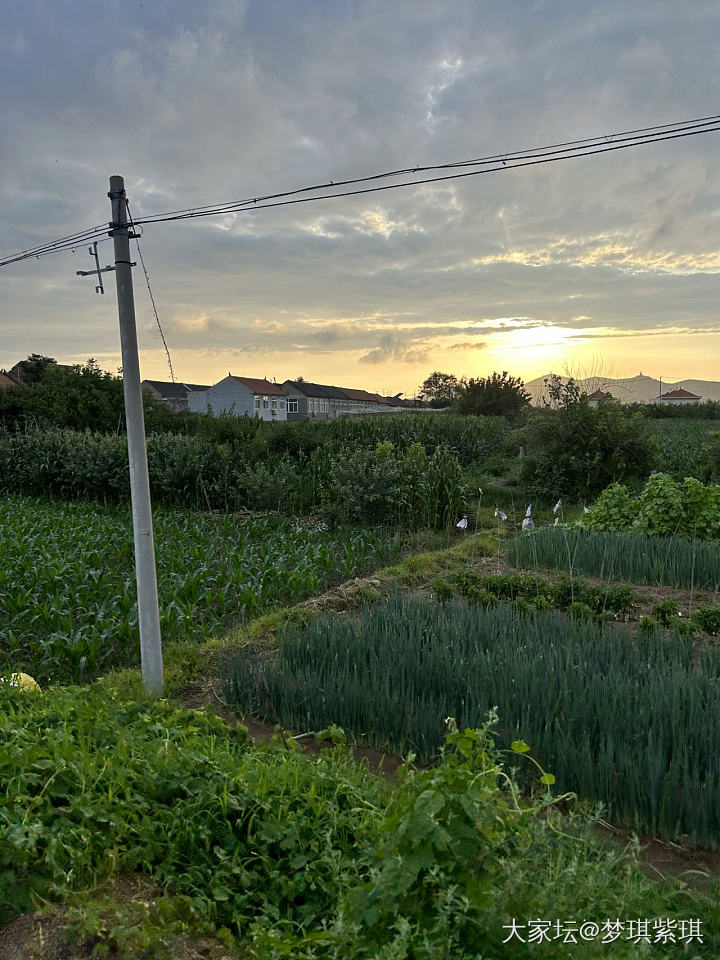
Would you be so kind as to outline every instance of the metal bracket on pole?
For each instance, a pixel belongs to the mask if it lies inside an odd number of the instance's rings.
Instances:
[[[98,284],[95,288],[95,293],[104,294],[104,289],[101,274],[107,272],[115,271],[115,266],[108,265],[103,268],[100,267],[97,249],[97,242],[94,242],[92,246],[87,249],[90,256],[94,256],[96,266],[94,270],[86,271],[76,271],[76,275],[83,276],[87,276],[97,274],[98,280]],[[136,266],[136,262],[132,262],[131,266]]]

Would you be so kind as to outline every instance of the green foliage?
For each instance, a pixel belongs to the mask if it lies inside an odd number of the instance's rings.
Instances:
[[[551,527],[542,527],[508,544],[509,559],[514,565],[527,569],[541,568],[567,570],[570,566],[574,573],[639,583],[714,590],[720,586],[720,553],[715,542],[693,542],[677,537],[665,537],[643,534],[591,533],[582,528],[566,529]]]
[[[136,663],[139,641],[131,518],[127,509],[69,502],[51,503],[19,497],[0,497],[0,659],[0,675],[9,671],[26,671],[40,680],[85,679],[106,671],[109,667]],[[198,641],[223,631],[280,603],[293,603],[340,579],[349,579],[394,551],[394,543],[388,536],[358,529],[337,534],[295,528],[290,521],[276,517],[249,518],[161,509],[154,516],[161,628],[165,641]]]
[[[452,599],[454,595],[453,585],[444,578],[438,577],[433,580],[432,584],[437,600],[442,603],[446,602]]]
[[[720,605],[701,605],[693,612],[691,622],[695,628],[709,634],[716,635],[720,634]]]
[[[260,663],[244,650],[225,663],[222,673],[226,698],[243,712],[304,729],[318,729],[333,722],[380,749],[411,750],[425,761],[435,756],[443,740],[443,718],[454,715],[460,727],[477,727],[490,706],[497,704],[507,745],[521,732],[540,761],[552,770],[560,787],[603,802],[617,821],[673,840],[686,833],[698,843],[712,847],[720,844],[720,757],[715,746],[720,736],[720,651],[709,643],[697,654],[691,638],[655,632],[632,643],[618,630],[554,613],[527,613],[499,604],[490,608],[453,602],[440,604],[397,596],[363,611],[357,619],[321,614],[304,627],[290,626],[279,635],[277,659]]]
[[[324,752],[315,763],[281,749],[248,749],[245,727],[231,729],[217,717],[198,711],[182,711],[165,702],[122,702],[109,688],[70,688],[39,696],[18,695],[0,685],[0,774],[7,790],[0,802],[0,920],[29,908],[32,896],[65,897],[69,890],[91,886],[116,873],[146,872],[190,899],[190,907],[200,918],[237,929],[247,927],[262,911],[269,919],[318,924],[356,872],[355,864],[377,832],[384,785],[355,767],[346,755]]]
[[[479,575],[469,571],[464,571],[455,578],[460,592],[471,602],[492,603],[499,599],[507,602],[531,604],[539,609],[547,609],[551,606],[569,610],[572,606],[576,615],[587,612],[594,616],[608,613],[617,615],[630,611],[640,603],[640,597],[631,587],[624,585],[606,586],[595,586],[577,578],[570,579],[566,574],[553,582],[540,577],[526,574],[494,575]]]
[[[604,490],[593,504],[588,513],[583,516],[582,523],[585,528],[591,531],[602,531],[611,530],[619,532],[629,532],[631,528],[636,515],[636,505],[627,487],[618,483],[613,483]]]
[[[367,960],[370,956],[391,960],[467,960],[526,956],[527,947],[518,941],[506,943],[510,918],[561,917],[702,917],[705,942],[693,955],[717,956],[719,939],[716,883],[693,889],[687,881],[658,884],[642,876],[633,853],[601,843],[580,814],[561,815],[546,788],[536,800],[523,799],[503,764],[486,717],[477,731],[450,724],[441,764],[428,770],[400,769],[400,785],[392,787],[354,763],[343,745],[310,757],[277,741],[265,747],[249,745],[244,727],[234,730],[206,712],[181,710],[166,701],[128,702],[105,682],[94,687],[59,689],[31,696],[0,684],[0,922],[30,908],[34,899],[68,901],[64,913],[81,950],[121,958],[186,956],[174,950],[176,934],[214,931],[223,954],[276,960]],[[129,873],[138,877],[133,895],[119,900],[109,892]],[[678,946],[656,943],[652,956],[674,956]],[[635,956],[636,945],[619,941],[613,954]],[[534,949],[538,957],[557,957],[555,942]],[[600,957],[599,945],[589,945],[577,956]],[[553,776],[539,769],[541,783],[551,785]],[[522,763],[536,763],[523,744]],[[197,948],[219,957],[206,941]]]
[[[708,481],[720,482],[720,431],[713,431],[707,435],[703,443],[700,454],[700,471],[702,478]]]
[[[541,410],[534,410],[522,435],[527,454],[523,462],[521,478],[536,497],[551,501],[561,495],[581,499],[599,492],[610,484],[632,478],[647,476],[656,458],[656,449],[640,416],[627,419],[616,403],[602,403],[593,409],[587,401],[587,397],[572,389],[572,384],[557,386],[557,396]]]
[[[429,375],[421,385],[418,395],[421,399],[427,400],[438,406],[449,406],[459,395],[461,388],[461,382],[453,375],[436,371]]]
[[[0,391],[0,424],[8,428],[27,425],[64,427],[79,430],[90,429],[110,433],[125,432],[124,400],[122,378],[102,371],[93,359],[69,369],[63,369],[53,361],[33,355],[24,365],[22,387]]]
[[[412,431],[425,439],[407,443],[401,425],[384,418],[401,440],[379,439],[371,448],[363,445],[373,432],[357,433],[355,445],[332,444],[316,447],[311,454],[272,450],[269,438],[256,423],[244,446],[218,444],[202,438],[168,434],[149,436],[147,445],[151,490],[154,502],[230,511],[242,509],[277,510],[292,514],[321,513],[330,523],[389,522],[415,528],[449,526],[462,511],[464,495],[459,462],[455,453],[431,431]],[[129,478],[125,437],[50,429],[0,433],[0,491],[112,501],[129,499]],[[456,439],[461,449],[467,437],[470,450],[482,451],[498,427],[492,420],[490,430],[449,431],[448,439]],[[344,444],[351,444],[351,434],[340,436]],[[351,424],[356,431],[363,424]]]
[[[505,370],[501,375],[496,372],[485,378],[470,379],[463,383],[454,408],[460,413],[487,416],[505,416],[511,423],[518,423],[522,421],[524,414],[530,403],[530,396],[524,388],[524,383],[521,379],[510,376]]]
[[[653,615],[659,623],[668,626],[675,621],[678,616],[679,608],[679,604],[677,600],[673,598],[666,598],[653,606],[652,611]]]
[[[720,419],[720,402],[712,400],[707,400],[700,403],[680,404],[636,403],[625,405],[625,409],[631,414],[637,412],[650,419],[657,421],[659,426],[665,426],[669,420],[670,424],[681,420],[683,428],[690,423],[718,420]]]
[[[720,472],[713,473],[720,461],[720,457],[713,455],[720,452],[717,446],[718,424],[716,419],[692,419],[686,418],[690,411],[686,408],[673,408],[686,414],[682,419],[673,419],[648,420],[649,430],[656,439],[659,450],[657,465],[662,472],[670,474],[675,480],[681,480],[688,475],[703,480],[720,480]]]
[[[317,451],[312,458],[316,478],[315,493],[319,500],[319,511],[333,524],[347,524],[361,522],[385,523],[423,528],[446,528],[455,522],[464,505],[465,491],[457,458],[445,447],[438,447],[430,457],[419,442],[407,448],[401,457],[391,441],[383,441],[373,450],[358,449],[339,454]]]
[[[633,498],[624,486],[616,484],[606,488],[582,519],[583,526],[592,531],[631,531],[652,535],[676,536],[694,539],[708,540],[720,538],[720,485],[704,485],[695,478],[687,477],[681,482],[677,482],[667,474],[657,473],[649,477],[639,494]]]

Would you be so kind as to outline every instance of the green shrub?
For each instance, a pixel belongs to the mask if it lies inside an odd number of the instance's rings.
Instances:
[[[582,519],[583,526],[592,532],[601,531],[628,532],[631,528],[636,514],[636,506],[626,486],[618,483],[614,483],[607,487],[592,505]]]
[[[692,622],[697,629],[709,634],[715,635],[720,634],[720,605],[700,605],[694,612],[692,616]]]
[[[659,623],[668,626],[677,619],[679,611],[679,602],[673,598],[667,598],[655,604],[652,609],[652,614]]]
[[[572,384],[565,385],[555,382],[553,398],[544,409],[533,411],[523,432],[523,439],[527,454],[523,462],[521,478],[535,497],[552,502],[559,496],[580,499],[596,494],[612,483],[647,476],[657,457],[657,446],[649,434],[641,417],[626,418],[617,403],[601,403],[594,409]]]
[[[720,537],[720,486],[703,484],[695,478],[685,477],[681,483],[666,474],[658,473],[650,477],[637,497],[631,497],[625,487],[615,484],[607,488],[582,518],[582,526],[591,531],[637,532],[652,535],[676,536],[706,540]]]
[[[442,603],[446,602],[452,599],[454,595],[454,591],[452,585],[444,578],[439,577],[434,579],[432,584],[437,600]]]

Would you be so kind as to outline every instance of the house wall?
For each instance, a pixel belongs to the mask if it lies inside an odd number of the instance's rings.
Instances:
[[[206,391],[191,391],[188,397],[188,409],[193,412],[206,413],[209,406],[213,415],[217,417],[224,413],[240,417],[246,415],[250,417],[257,416],[261,419],[271,421],[287,420],[284,396],[267,395],[267,408],[264,404],[262,394],[258,408],[255,404],[255,396],[251,390],[232,377],[226,377]],[[272,400],[276,400],[274,413]]]
[[[297,412],[287,412],[286,420],[291,421],[308,420],[308,402],[307,397],[299,393],[295,394],[290,393],[286,399],[286,401],[294,399],[297,400]]]

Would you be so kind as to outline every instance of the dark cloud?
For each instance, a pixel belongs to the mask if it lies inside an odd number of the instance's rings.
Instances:
[[[465,341],[463,342],[455,343],[448,346],[447,349],[451,351],[483,350],[487,348],[487,343],[483,342],[473,342]]]
[[[0,76],[5,94],[0,112],[0,217],[6,253],[108,220],[107,179],[123,173],[135,215],[251,196],[417,164],[463,159],[714,112],[720,93],[716,10],[702,0],[657,0],[652,14],[622,0],[583,6],[567,0],[514,4],[401,0],[389,6],[361,0],[339,4],[324,0],[216,0],[208,4],[163,0],[132,7],[114,0],[81,9],[69,0],[36,0],[9,11],[0,40]],[[364,366],[392,365],[397,374],[443,350],[491,355],[490,347],[523,319],[527,332],[548,326],[626,340],[634,331],[683,329],[709,332],[717,329],[719,175],[716,168],[717,133],[606,156],[392,192],[200,221],[147,226],[142,243],[156,299],[171,345],[186,359],[207,349],[256,357],[284,348],[308,357],[359,357]],[[89,261],[83,246],[79,251],[3,268],[3,365],[35,350],[54,355],[113,355],[118,342],[113,283],[97,298],[91,280],[74,275]],[[136,294],[142,348],[151,352],[159,342],[139,276]],[[110,244],[101,245],[104,262],[111,260]]]

